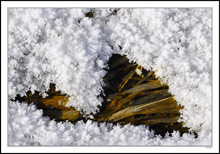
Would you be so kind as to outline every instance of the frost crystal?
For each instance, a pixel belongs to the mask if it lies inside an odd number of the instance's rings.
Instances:
[[[212,42],[211,29],[211,9],[189,8],[191,9],[119,9],[115,12],[111,9],[93,9],[94,14],[92,18],[84,17],[91,9],[23,9],[10,8],[8,17],[9,21],[8,58],[8,89],[9,99],[13,99],[19,93],[22,97],[28,90],[35,91],[41,91],[44,97],[47,96],[43,93],[49,88],[50,83],[56,83],[56,89],[70,96],[67,106],[72,106],[88,114],[97,112],[98,106],[102,104],[102,99],[98,97],[102,90],[103,78],[106,73],[104,69],[109,59],[114,52],[125,56],[147,70],[152,69],[161,80],[169,85],[170,91],[177,101],[185,107],[181,111],[182,119],[188,127],[200,133],[198,139],[194,139],[193,135],[187,134],[180,138],[177,133],[173,133],[173,136],[162,139],[158,137],[153,137],[152,132],[142,126],[126,126],[122,128],[114,127],[110,132],[104,124],[98,127],[96,123],[77,123],[76,126],[69,123],[55,123],[41,117],[41,112],[30,106],[9,101],[9,145],[16,145],[128,145],[165,145],[169,144],[176,145],[211,145],[211,139],[211,47]],[[140,70],[136,70],[139,75]]]

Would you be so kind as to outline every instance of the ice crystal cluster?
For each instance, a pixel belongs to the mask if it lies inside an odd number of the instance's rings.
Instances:
[[[8,12],[8,70],[8,99],[12,99],[19,93],[22,97],[29,90],[41,91],[44,97],[50,83],[56,83],[56,89],[71,96],[66,106],[72,106],[86,114],[98,113],[98,105],[102,105],[102,100],[99,96],[103,91],[103,78],[106,73],[107,63],[113,53],[124,55],[147,70],[154,70],[158,78],[169,85],[169,92],[174,95],[178,103],[185,107],[181,111],[181,120],[193,131],[198,131],[198,139],[191,134],[184,134],[181,138],[177,132],[163,138],[154,135],[154,133],[144,126],[137,126],[127,125],[123,127],[106,124],[97,124],[90,121],[86,123],[80,122],[74,125],[68,122],[57,123],[42,116],[42,111],[36,109],[34,105],[30,105],[9,101],[8,111],[9,117],[8,121],[9,125],[8,129],[9,145],[211,145],[211,85],[212,71],[211,64],[212,60],[211,9],[206,8],[174,9],[78,9],[23,9],[11,8]],[[86,13],[93,11],[93,17],[87,17]]]

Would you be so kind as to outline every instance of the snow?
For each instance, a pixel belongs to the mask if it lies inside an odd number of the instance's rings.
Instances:
[[[142,72],[141,70],[137,68],[136,70],[135,70],[138,75],[141,76]]]
[[[112,124],[104,123],[97,124],[96,122],[88,121],[85,124],[83,121],[79,121],[74,125],[69,122],[58,123],[48,118],[42,117],[42,110],[37,110],[34,104],[28,105],[25,103],[14,102],[10,101],[9,104],[9,126],[8,124],[9,132],[8,130],[9,138],[9,145],[30,146],[46,146],[50,145],[57,146],[71,146],[73,145],[78,146],[82,146],[90,145],[88,146],[101,145],[155,145],[207,145],[209,137],[205,136],[204,138],[197,138],[195,139],[193,135],[185,134],[181,137],[180,137],[178,132],[172,133],[172,136],[167,135],[163,140],[161,136],[155,136],[153,131],[149,131],[148,127],[142,125],[138,126],[128,125],[122,126],[118,125],[114,126]]]
[[[105,41],[106,35],[100,31],[102,31],[101,25],[95,23],[88,18],[82,18],[87,10],[79,10],[75,9],[71,10],[59,9],[27,9],[21,10],[10,10],[9,23],[9,89],[9,97],[12,98],[17,94],[25,95],[25,92],[30,88],[34,93],[34,90],[43,91],[48,90],[50,82],[56,83],[56,89],[62,91],[70,96],[67,106],[73,106],[77,109],[87,113],[96,112],[98,105],[101,105],[101,98],[97,97],[102,90],[102,79],[106,73],[103,69],[106,67],[106,62],[109,58],[110,54],[110,48]],[[80,25],[78,22],[80,19]]]
[[[84,17],[91,9],[21,9],[9,8],[9,15],[8,66],[8,86],[9,100],[13,98],[18,94],[25,95],[26,91],[31,90],[33,94],[35,90],[41,91],[44,97],[50,83],[56,83],[56,89],[71,96],[66,106],[72,106],[88,115],[98,112],[98,106],[102,104],[102,99],[98,97],[103,90],[103,77],[107,73],[103,68],[108,68],[107,63],[113,53],[124,55],[145,69],[155,71],[158,78],[169,85],[169,91],[179,103],[185,107],[181,111],[181,120],[193,131],[197,131],[199,135],[196,139],[192,134],[185,134],[180,138],[177,132],[163,139],[159,136],[155,136],[144,126],[136,126],[127,125],[123,127],[104,124],[99,125],[90,121],[86,123],[79,122],[75,125],[67,122],[57,123],[41,116],[43,112],[35,109],[34,105],[27,105],[9,101],[9,145],[211,145],[211,135],[212,131],[211,124],[211,83],[212,71],[211,63],[212,45],[211,9],[200,9],[196,8],[186,9],[117,9],[117,16],[112,13],[113,9],[92,9],[94,13],[94,18]]]
[[[144,68],[148,70],[152,69],[161,80],[169,85],[169,91],[174,96],[178,103],[183,104],[185,109],[181,110],[182,115],[182,119],[191,130],[196,130],[205,129],[211,131],[211,60],[211,9],[147,9],[134,9],[134,11],[123,9],[125,10],[120,10],[118,16],[111,17],[113,18],[108,24],[113,32],[109,37],[122,47],[122,54],[126,55],[131,61],[134,61]]]

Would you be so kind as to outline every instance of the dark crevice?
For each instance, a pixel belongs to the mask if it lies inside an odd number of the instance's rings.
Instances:
[[[92,10],[88,12],[84,15],[86,16],[84,17],[93,18],[93,11]]]

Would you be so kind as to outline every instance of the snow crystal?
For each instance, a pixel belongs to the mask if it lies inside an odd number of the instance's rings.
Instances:
[[[34,90],[43,91],[48,90],[50,82],[56,83],[56,89],[70,96],[67,106],[73,106],[77,109],[89,113],[97,111],[97,106],[101,104],[101,98],[97,97],[102,90],[102,79],[106,73],[103,69],[106,67],[106,59],[108,59],[110,55],[110,48],[105,40],[106,36],[105,33],[101,33],[102,26],[94,22],[87,18],[84,18],[84,13],[88,10],[68,9],[10,9],[9,24],[10,33],[9,34],[10,41],[9,42],[9,97],[13,98],[16,94],[25,95],[25,91],[30,89],[34,94]],[[28,44],[30,49],[23,47]],[[78,16],[74,15],[76,11],[80,15]],[[79,19],[81,23],[77,23]]]
[[[108,25],[112,32],[110,37],[114,42],[122,47],[122,54],[127,56],[130,60],[134,61],[144,68],[148,70],[152,69],[158,78],[169,85],[169,92],[174,95],[177,102],[183,105],[185,109],[181,110],[182,115],[182,119],[191,130],[198,130],[203,129],[211,131],[211,60],[211,9],[133,9],[132,11],[128,9],[122,9],[118,11],[118,15],[113,17],[109,22]],[[139,38],[134,36],[139,35]]]
[[[136,70],[135,70],[138,75],[141,75],[142,73],[142,71],[141,70],[137,68]]]
[[[195,140],[194,135],[186,134],[181,137],[177,133],[173,133],[172,137],[167,137],[162,140],[159,136],[155,137],[148,129],[143,126],[134,126],[114,127],[109,130],[111,126],[101,125],[99,126],[95,123],[87,122],[86,124],[79,122],[75,125],[68,123],[56,123],[47,119],[42,117],[42,112],[38,110],[32,105],[27,105],[9,101],[9,145],[138,145],[210,145],[211,143],[211,68],[211,45],[212,41],[211,30],[211,9],[189,8],[191,9],[118,9],[114,13],[114,9],[93,9],[94,14],[94,18],[89,18],[84,15],[92,9],[24,9],[9,8],[9,18],[8,58],[8,89],[9,99],[13,99],[17,94],[26,95],[27,90],[36,91],[41,91],[43,96],[46,96],[44,92],[49,89],[49,83],[56,83],[56,89],[70,96],[67,106],[72,106],[86,114],[95,113],[98,111],[98,107],[102,102],[102,98],[98,97],[103,90],[103,78],[106,73],[107,63],[113,53],[117,53],[122,55],[126,55],[129,60],[135,62],[146,70],[153,70],[158,78],[169,85],[169,91],[179,103],[185,107],[181,111],[181,120],[193,131],[197,131],[199,135]]]
[[[118,125],[114,126],[112,124],[104,123],[99,124],[95,122],[89,121],[85,123],[83,121],[79,121],[74,125],[69,122],[58,123],[48,118],[42,117],[42,111],[36,109],[35,105],[27,105],[26,103],[22,103],[9,101],[9,128],[8,137],[10,146],[14,145],[33,146],[46,146],[50,145],[63,146],[63,145],[68,146],[103,145],[207,145],[207,135],[211,135],[206,133],[204,138],[197,138],[195,139],[193,135],[185,134],[181,137],[179,136],[178,132],[174,132],[172,136],[167,136],[161,140],[161,136],[155,136],[153,131],[150,131],[148,127],[142,125],[140,126],[127,125],[123,126]],[[28,116],[28,120],[23,120],[25,116],[26,119]],[[22,112],[17,112],[20,110]]]

